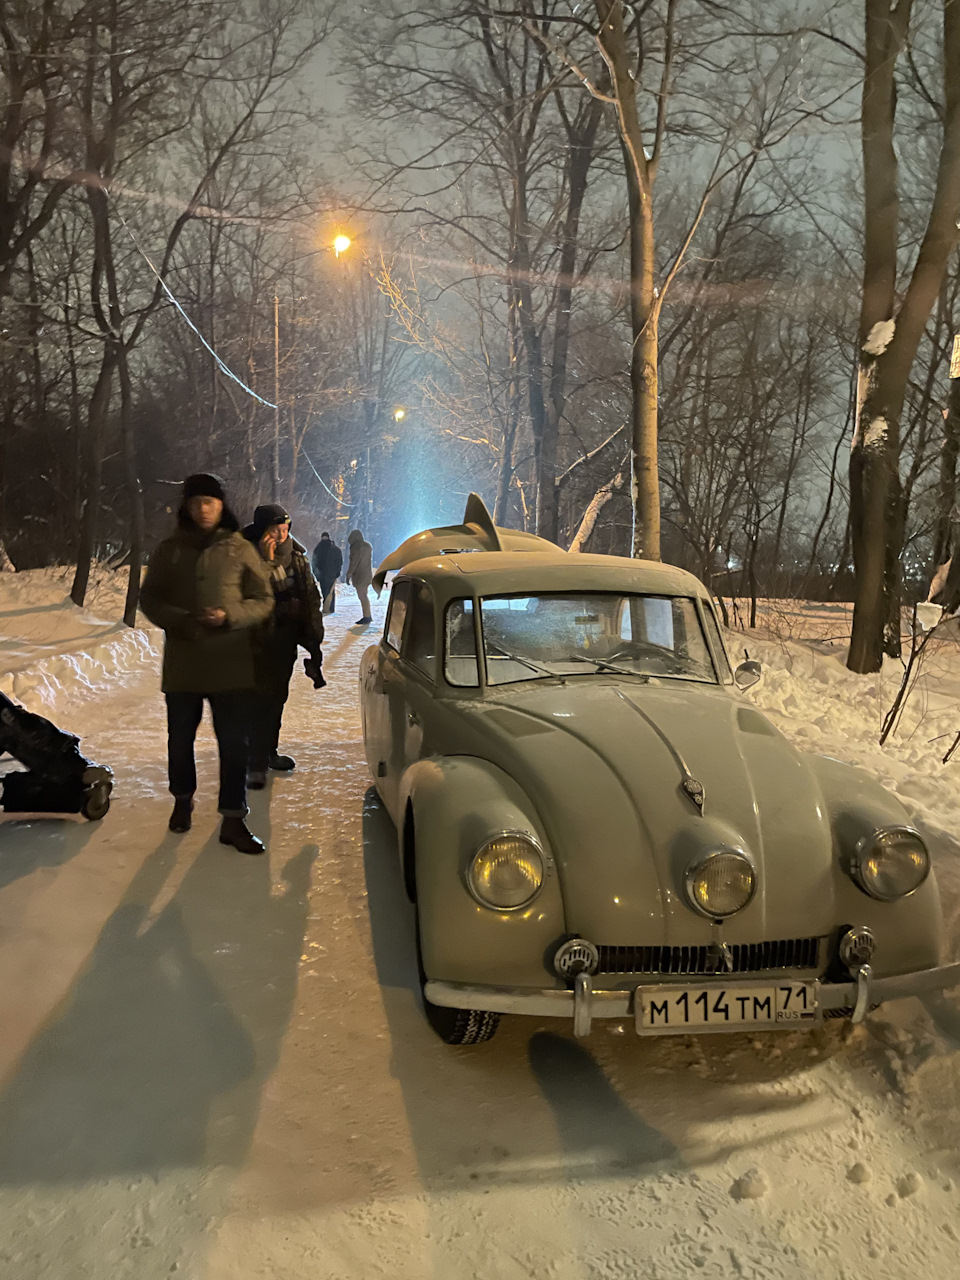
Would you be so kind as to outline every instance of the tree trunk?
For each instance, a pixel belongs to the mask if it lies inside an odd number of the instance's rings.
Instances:
[[[938,484],[937,513],[933,544],[933,571],[951,557],[953,545],[953,514],[956,503],[957,464],[960,457],[960,378],[953,378],[950,383],[948,406],[944,423],[944,438],[941,446]]]
[[[892,10],[888,0],[866,0],[866,64],[862,108],[865,204],[864,271],[860,320],[856,423],[850,464],[852,540],[856,578],[853,627],[847,666],[860,674],[880,670],[883,653],[900,656],[900,569],[904,524],[904,507],[899,474],[900,423],[907,383],[925,325],[939,295],[948,260],[956,245],[960,204],[960,10],[949,0],[943,0],[944,116],[936,187],[926,227],[910,281],[898,309],[896,305],[898,230],[898,188],[894,130],[896,103],[894,68],[909,27],[912,0],[899,0]]]
[[[118,367],[120,390],[120,424],[126,483],[130,510],[130,533],[129,572],[123,618],[124,623],[129,627],[135,628],[140,585],[144,536],[144,516],[142,492],[138,474],[135,441],[132,418],[132,407],[133,399],[126,351],[121,347],[119,351]]]
[[[560,426],[566,404],[566,388],[572,314],[574,276],[576,269],[580,221],[590,168],[595,155],[596,139],[603,108],[599,100],[591,98],[583,115],[567,129],[569,145],[566,163],[568,198],[558,270],[558,282],[554,304],[554,320],[547,393],[544,406],[544,443],[538,487],[538,533],[552,541],[558,541],[560,493],[557,481]]]
[[[630,275],[631,279],[631,323],[632,341],[630,375],[632,401],[633,501],[636,517],[632,556],[650,560],[660,560],[660,503],[658,449],[658,335],[656,318],[653,314],[653,275],[654,235],[652,209],[649,195],[631,193]]]
[[[77,565],[69,598],[79,607],[83,606],[89,581],[91,565],[95,552],[98,529],[106,420],[112,389],[113,375],[118,359],[111,341],[105,342],[99,373],[88,408],[86,454],[86,492],[77,551]]]
[[[520,391],[515,382],[511,388],[507,423],[499,463],[497,495],[495,501],[493,517],[495,525],[502,525],[506,523],[509,496],[514,474],[513,457],[520,410],[519,397]]]
[[[615,0],[595,0],[600,26],[597,41],[610,73],[617,110],[618,125],[624,154],[630,212],[630,312],[632,340],[630,370],[632,401],[632,494],[635,523],[632,552],[635,557],[660,560],[660,515],[657,404],[658,324],[655,310],[654,263],[654,227],[652,203],[653,161],[648,160],[637,112],[636,86],[624,28],[624,7]]]
[[[593,532],[602,509],[624,485],[624,475],[622,469],[596,492],[587,507],[569,547],[570,552],[582,552],[586,542]]]

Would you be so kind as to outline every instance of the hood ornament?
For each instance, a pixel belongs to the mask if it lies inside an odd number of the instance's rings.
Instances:
[[[702,815],[705,796],[704,785],[692,776],[681,754],[669,736],[653,717],[620,690],[616,694],[625,702],[649,725],[673,758],[682,776],[681,784],[683,790]]]
[[[688,774],[682,781],[682,789],[702,814],[705,796],[703,784]]]

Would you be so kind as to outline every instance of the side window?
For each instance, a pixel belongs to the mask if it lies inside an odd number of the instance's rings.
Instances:
[[[447,607],[444,622],[444,673],[448,684],[457,687],[475,687],[479,686],[473,599],[453,600]]]
[[[432,593],[423,583],[414,583],[407,615],[406,628],[402,653],[404,658],[425,672],[432,680],[436,680],[435,619]]]
[[[733,678],[725,652],[716,618],[712,606],[705,601],[701,600],[702,611],[709,642],[717,657],[718,674],[721,682],[725,684],[732,683]]]
[[[385,632],[385,638],[388,645],[399,653],[404,626],[407,613],[412,583],[408,579],[395,584],[392,591],[388,611]]]

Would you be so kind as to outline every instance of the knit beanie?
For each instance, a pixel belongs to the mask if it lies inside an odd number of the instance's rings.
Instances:
[[[183,497],[184,501],[194,497],[210,497],[218,499],[222,502],[226,501],[223,483],[218,476],[205,473],[196,473],[187,477],[183,485]]]
[[[260,538],[269,526],[292,522],[285,508],[279,504],[265,504],[258,506],[255,510],[253,520],[253,526],[256,537]]]

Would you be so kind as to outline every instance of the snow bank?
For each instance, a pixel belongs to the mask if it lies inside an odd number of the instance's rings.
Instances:
[[[960,825],[960,754],[946,766],[941,761],[960,726],[960,646],[956,627],[942,627],[928,645],[898,728],[881,749],[879,739],[883,720],[895,697],[904,671],[901,662],[887,658],[881,672],[871,676],[856,675],[845,668],[847,628],[843,612],[818,612],[815,605],[806,623],[807,638],[778,637],[769,626],[758,634],[730,633],[728,642],[735,653],[745,646],[764,666],[763,678],[750,696],[798,747],[834,757],[867,769],[900,797],[907,807],[950,831]],[[831,638],[819,638],[832,629]]]
[[[77,703],[100,695],[112,684],[157,657],[160,638],[153,627],[127,628],[122,621],[127,576],[125,571],[94,570],[85,608],[77,608],[68,597],[73,572],[72,568],[55,568],[0,575],[0,689],[32,710],[49,714],[61,713]]]

